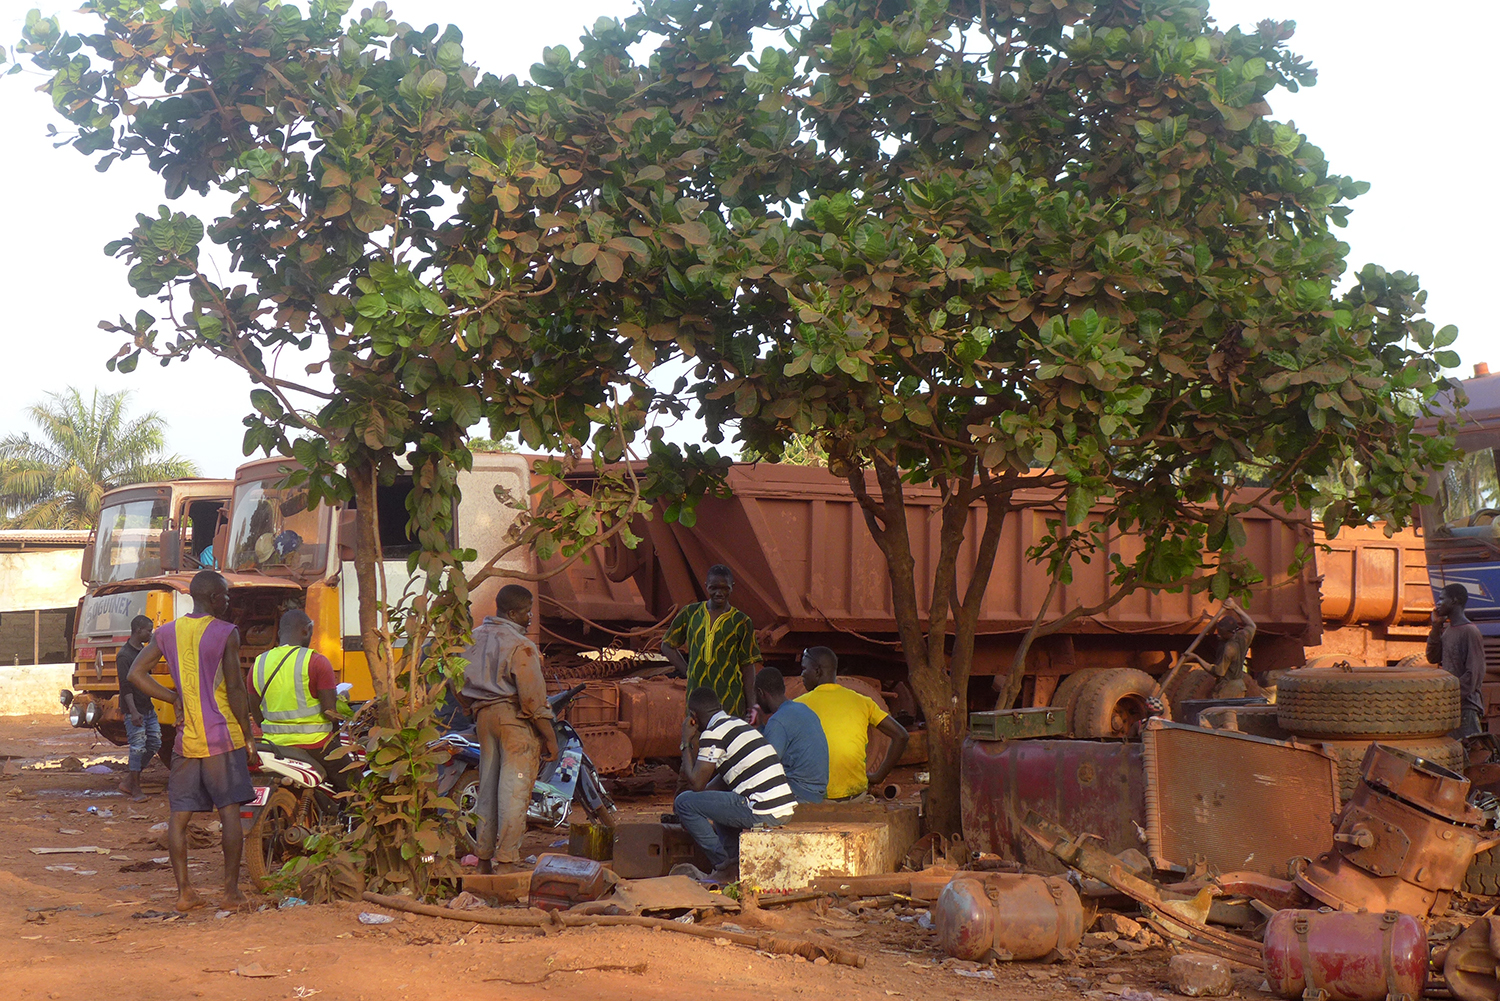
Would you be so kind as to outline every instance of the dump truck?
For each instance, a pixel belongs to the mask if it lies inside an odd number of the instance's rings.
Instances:
[[[72,688],[60,694],[73,726],[93,726],[117,745],[127,741],[119,706],[115,654],[128,638],[132,619],[144,613],[158,625],[180,614],[167,578],[214,563],[212,544],[221,516],[231,497],[232,480],[190,478],[177,480],[136,484],[107,492],[101,500],[100,519],[83,554],[81,576],[86,590],[75,615]]]
[[[1429,490],[1435,501],[1421,511],[1421,527],[1431,588],[1434,595],[1450,583],[1463,583],[1470,595],[1466,613],[1483,633],[1487,672],[1482,688],[1486,717],[1492,732],[1500,728],[1500,600],[1500,474],[1500,374],[1492,375],[1483,364],[1476,366],[1475,377],[1463,382],[1469,405],[1458,412],[1457,441],[1463,455],[1431,474]],[[1450,395],[1442,403],[1450,415],[1456,411]]]

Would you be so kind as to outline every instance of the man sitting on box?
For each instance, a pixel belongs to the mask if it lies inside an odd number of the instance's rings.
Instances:
[[[689,718],[683,724],[681,775],[692,788],[677,795],[673,807],[680,823],[704,851],[714,871],[707,876],[696,872],[697,878],[729,883],[737,879],[739,836],[742,830],[758,825],[779,826],[790,820],[797,802],[775,750],[760,733],[743,720],[726,713],[713,689],[699,686],[688,695]]]

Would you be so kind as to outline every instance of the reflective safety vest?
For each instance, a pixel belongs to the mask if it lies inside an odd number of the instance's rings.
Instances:
[[[310,691],[308,671],[313,653],[308,647],[283,646],[274,647],[256,658],[253,669],[253,680],[256,691],[260,693],[263,719],[261,730],[266,740],[281,745],[308,745],[320,743],[334,731],[334,724],[323,716],[316,694]]]

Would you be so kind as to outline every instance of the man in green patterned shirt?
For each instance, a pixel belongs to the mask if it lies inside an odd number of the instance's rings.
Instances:
[[[745,716],[748,709],[747,693],[753,691],[754,678],[761,665],[762,657],[750,617],[729,604],[734,576],[728,567],[716,564],[708,569],[704,586],[708,601],[686,605],[674,618],[661,646],[663,654],[679,673],[688,677],[688,691],[703,687],[711,688],[718,697],[725,712],[734,716]]]

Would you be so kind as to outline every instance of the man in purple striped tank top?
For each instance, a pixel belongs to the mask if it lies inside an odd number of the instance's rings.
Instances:
[[[223,907],[234,908],[248,902],[238,885],[243,839],[239,806],[255,799],[248,768],[254,752],[247,739],[251,734],[245,677],[240,665],[238,629],[222,617],[228,613],[228,583],[220,574],[205,569],[193,577],[190,588],[194,611],[158,628],[151,641],[137,657],[129,673],[129,682],[140,692],[159,701],[175,703],[178,721],[175,751],[167,793],[171,811],[168,836],[169,853],[179,892],[178,911],[188,911],[204,903],[190,885],[187,863],[187,831],[193,812],[218,812],[222,826],[221,843],[225,866]],[[175,684],[175,692],[154,680],[149,673],[164,657]]]

